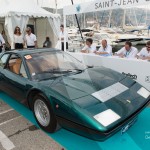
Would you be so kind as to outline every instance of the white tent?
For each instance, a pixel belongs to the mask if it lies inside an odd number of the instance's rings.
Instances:
[[[42,20],[46,18],[48,21],[52,29],[53,33],[55,36],[56,37],[58,36],[60,21],[60,16],[56,14],[53,14],[39,7],[34,1],[28,0],[0,0],[0,18],[5,18],[5,27],[8,32],[8,34],[12,43],[13,43],[13,32],[15,27],[18,26],[21,28],[22,33],[23,33],[30,18],[34,19],[36,26],[40,26],[38,25],[37,24],[38,20],[36,19],[42,19],[40,22],[41,26],[43,26],[42,21]],[[43,28],[43,32],[45,32],[45,28]],[[39,30],[37,29],[36,29],[37,31]]]
[[[73,4],[71,2],[71,0],[62,0],[64,1],[60,0],[33,0],[38,3],[40,7],[45,7],[54,8],[55,10],[57,4],[57,8],[60,9],[64,7],[65,6]],[[74,4],[82,3],[91,1],[93,0],[73,0]]]

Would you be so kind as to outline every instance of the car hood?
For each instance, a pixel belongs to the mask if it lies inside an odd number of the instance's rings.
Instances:
[[[47,83],[52,89],[68,99],[72,100],[83,97],[89,95],[90,95],[95,92],[110,86],[124,79],[125,77],[122,75],[114,71],[101,67],[96,68],[86,69],[84,72],[71,75],[67,76],[63,76],[51,83]]]

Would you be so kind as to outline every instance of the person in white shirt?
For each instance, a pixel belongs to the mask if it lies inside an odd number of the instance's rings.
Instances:
[[[107,44],[107,40],[105,39],[103,39],[101,43],[102,45],[97,52],[96,50],[95,53],[96,54],[103,56],[111,56],[112,54],[112,47],[111,46]]]
[[[24,39],[22,35],[19,27],[17,25],[14,31],[14,45],[15,49],[23,49],[24,45]]]
[[[35,35],[31,32],[31,28],[29,27],[28,26],[26,30],[27,34],[25,36],[25,41],[28,49],[29,48],[37,48],[37,40]]]
[[[68,49],[68,33],[66,32],[64,32],[64,25],[61,25],[60,28],[59,39],[61,42],[61,50],[64,51],[64,38],[66,38],[66,49]]]
[[[115,56],[116,55],[123,58],[136,58],[136,56],[138,52],[137,48],[133,47],[131,42],[130,41],[126,41],[125,46],[119,50],[120,51],[115,52]]]
[[[5,44],[5,42],[1,34],[0,35],[0,54],[2,51],[2,49]]]
[[[96,50],[96,46],[92,44],[93,42],[94,41],[90,38],[88,38],[87,40],[86,38],[86,43],[85,47],[80,51],[83,53],[94,53]]]
[[[142,48],[142,49],[137,55],[138,60],[139,59],[146,60],[150,60],[150,42],[149,40],[146,44],[146,47]]]

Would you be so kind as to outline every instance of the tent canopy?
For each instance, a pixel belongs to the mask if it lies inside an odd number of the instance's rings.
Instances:
[[[11,45],[13,49],[14,35],[14,33],[13,33],[16,26],[19,26],[21,30],[22,33],[24,33],[27,23],[28,25],[29,18],[47,18],[50,25],[53,31],[53,33],[57,38],[58,36],[59,29],[60,23],[60,15],[51,13],[41,8],[32,0],[0,0],[0,18],[5,18],[5,28],[7,31],[11,41]]]
[[[55,17],[59,17],[59,15],[53,14],[41,8],[33,1],[29,0],[0,0],[0,17],[13,16],[15,15],[20,16],[27,16],[36,18],[41,17],[50,17],[54,18]]]
[[[54,8],[55,9],[56,8],[56,4],[57,4],[57,8],[60,9],[61,9],[65,6],[73,4],[71,2],[71,0],[63,0],[65,1],[59,0],[35,0],[33,1],[37,3],[37,1],[40,7],[45,7]],[[93,0],[73,0],[74,4],[82,3],[91,1]]]

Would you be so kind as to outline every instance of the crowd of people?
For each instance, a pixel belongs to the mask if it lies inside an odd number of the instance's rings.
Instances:
[[[37,44],[37,39],[35,34],[33,34],[31,28],[29,27],[26,28],[26,35],[22,34],[20,28],[21,27],[16,26],[14,30],[13,43],[14,41],[14,49],[32,48],[36,48],[38,47]],[[0,54],[4,48],[4,51],[11,50],[11,46],[8,41],[7,37],[4,30],[3,30],[1,34],[0,35]],[[43,47],[49,48],[53,45],[52,44],[49,37],[46,37],[46,39],[43,44]]]
[[[130,41],[126,41],[124,47],[119,50],[113,54],[112,52],[112,48],[108,43],[107,45],[107,40],[103,39],[101,43],[102,44],[98,51],[97,52],[96,47],[97,46],[93,45],[93,41],[92,38],[88,38],[87,40],[86,38],[86,43],[85,47],[80,51],[83,53],[94,53],[101,56],[117,56],[123,58],[135,58],[145,60],[150,60],[150,41],[147,42],[145,47],[139,52],[138,51],[136,47],[132,46],[132,43]]]
[[[113,54],[111,45],[107,44],[107,40],[105,39],[104,38],[101,42],[101,47],[97,50],[96,46],[93,43],[93,39],[91,38],[87,38],[84,46],[81,51],[83,53],[95,53],[96,55],[105,56],[117,56],[123,58],[135,58],[145,60],[150,60],[150,41],[147,42],[145,47],[139,52],[138,53],[138,49],[135,47],[131,45],[133,44],[129,41],[126,41],[124,47],[121,48],[121,49],[114,53]],[[61,42],[61,50],[65,51],[64,50],[64,38],[66,38],[66,49],[68,49],[68,34],[66,33],[64,33],[64,26],[62,25],[61,24],[60,29],[59,39]]]
[[[97,55],[104,56],[117,56],[123,58],[135,58],[145,60],[150,60],[150,41],[147,42],[145,47],[140,51],[138,52],[137,48],[133,46],[132,47],[132,43],[130,41],[126,41],[124,47],[114,53],[112,51],[112,47],[108,44],[106,39],[103,39],[101,42],[101,46],[97,51],[97,49],[95,45],[93,45],[93,39],[91,38],[87,38],[84,46],[81,51],[83,53],[93,53]],[[26,28],[26,35],[24,36],[21,32],[20,28],[17,25],[16,28],[14,30],[14,48],[17,49],[29,48],[37,48],[37,39],[35,34],[33,34],[31,28],[29,27]],[[4,30],[3,30],[1,35],[0,33],[0,51],[1,53],[4,47],[6,51],[11,49],[11,47],[9,43],[6,35]],[[65,51],[64,50],[64,38],[66,38],[66,49],[68,49],[68,34],[66,33],[64,33],[64,26],[62,25],[61,24],[60,29],[59,39],[61,43],[61,50]],[[49,48],[52,47],[52,44],[49,37],[46,37],[46,39],[44,43],[43,42],[43,47]]]

